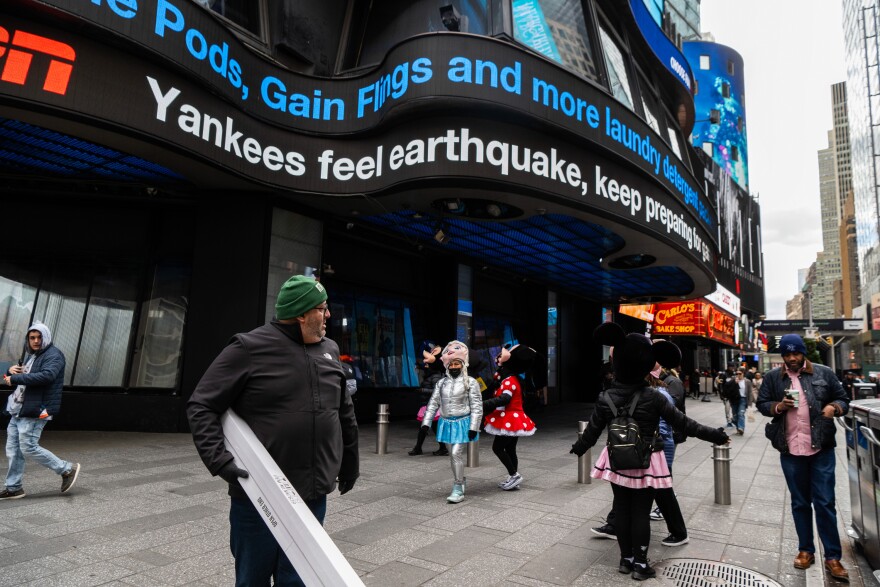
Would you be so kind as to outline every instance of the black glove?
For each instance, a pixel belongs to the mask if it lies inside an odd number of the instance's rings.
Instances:
[[[473,430],[469,430],[468,433],[468,437],[470,441],[474,440],[477,436],[478,435],[478,431]]]
[[[575,454],[579,457],[584,455],[587,451],[590,448],[579,438],[572,446],[569,454]]]
[[[729,437],[726,433],[723,427],[720,427],[715,430],[716,433],[714,441],[714,444],[719,445],[726,445],[729,441]]]
[[[227,483],[236,484],[239,478],[248,478],[249,474],[247,471],[236,466],[233,461],[228,461],[217,473],[217,475],[224,479]]]
[[[343,495],[352,489],[355,483],[354,479],[350,480],[338,480],[338,487],[340,495]]]
[[[426,434],[430,432],[430,426],[426,425],[422,425],[421,427],[421,431]]]

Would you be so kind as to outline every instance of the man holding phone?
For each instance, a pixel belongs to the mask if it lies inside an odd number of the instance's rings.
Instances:
[[[848,410],[849,399],[842,385],[830,368],[812,363],[806,359],[806,346],[799,335],[787,334],[780,340],[780,350],[785,366],[773,369],[766,374],[759,392],[757,406],[761,413],[774,419],[766,427],[766,434],[775,448],[781,452],[780,461],[791,497],[792,514],[799,540],[799,552],[793,563],[795,568],[807,570],[815,561],[815,548],[812,517],[815,509],[816,526],[824,548],[825,568],[835,579],[848,581],[848,571],[839,563],[842,552],[835,505],[835,463],[836,430],[833,418],[845,414]]]

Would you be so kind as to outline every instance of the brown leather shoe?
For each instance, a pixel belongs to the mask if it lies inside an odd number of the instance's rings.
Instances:
[[[815,561],[814,554],[803,551],[800,551],[794,560],[793,567],[799,569],[808,569]]]
[[[839,560],[832,559],[825,561],[825,570],[835,579],[842,581],[849,582],[849,577],[848,572],[842,565]]]

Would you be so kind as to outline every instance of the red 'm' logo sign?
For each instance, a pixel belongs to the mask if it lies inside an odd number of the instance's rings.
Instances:
[[[6,54],[6,59],[0,72],[0,81],[24,85],[33,60],[34,55],[48,55],[50,59],[46,76],[42,87],[46,91],[62,95],[66,93],[76,55],[74,49],[65,43],[19,30],[13,32],[10,43],[10,33],[0,26],[0,59]]]

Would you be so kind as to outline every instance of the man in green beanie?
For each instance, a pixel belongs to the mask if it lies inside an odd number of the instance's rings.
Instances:
[[[236,335],[207,370],[188,401],[187,413],[195,444],[202,459],[208,469],[228,482],[231,499],[230,522],[230,541],[236,569],[236,585],[268,585],[272,577],[275,586],[297,586],[303,583],[263,520],[263,515],[255,509],[238,482],[238,478],[248,478],[248,473],[236,466],[224,443],[221,417],[230,407],[247,423],[321,523],[326,512],[326,497],[337,485],[342,495],[350,490],[359,474],[358,433],[352,401],[346,390],[346,376],[341,363],[337,343],[325,338],[327,320],[330,315],[325,287],[312,278],[293,276],[283,284],[277,298],[275,320],[249,332]]]

